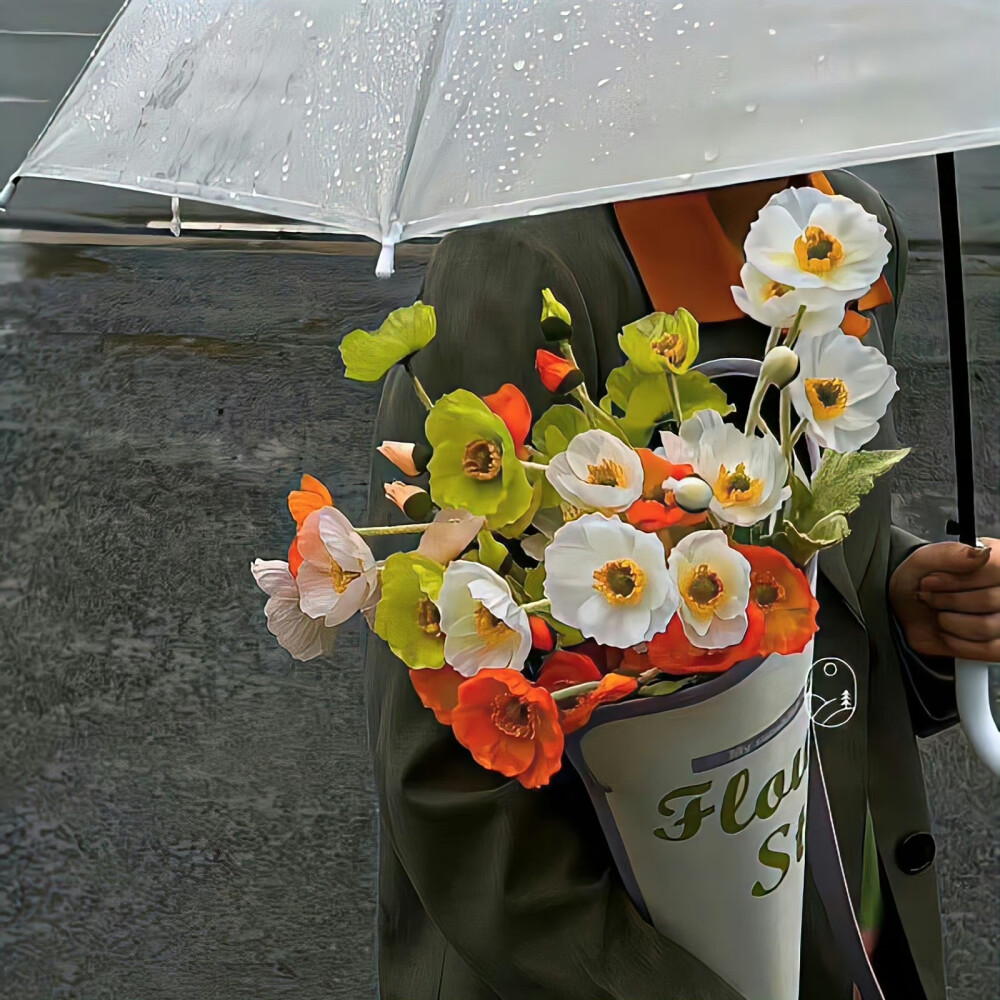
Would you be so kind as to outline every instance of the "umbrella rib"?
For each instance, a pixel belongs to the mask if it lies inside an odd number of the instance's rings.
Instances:
[[[413,111],[413,116],[407,132],[405,153],[393,194],[388,225],[397,220],[403,191],[425,111],[429,102],[430,91],[437,74],[450,28],[454,5],[443,3],[438,6],[442,13],[438,33],[429,58],[426,71],[421,78]],[[383,236],[388,235],[388,228],[383,226]]]

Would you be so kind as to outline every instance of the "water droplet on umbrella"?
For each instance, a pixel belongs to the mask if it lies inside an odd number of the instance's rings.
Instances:
[[[523,70],[525,63],[524,59],[519,59],[512,64],[514,69],[517,71]]]
[[[745,109],[746,112],[751,113],[755,112],[759,105],[755,102],[751,102],[746,104]]]
[[[719,155],[718,150],[711,148],[705,150],[703,155],[706,162],[711,162],[717,159]]]

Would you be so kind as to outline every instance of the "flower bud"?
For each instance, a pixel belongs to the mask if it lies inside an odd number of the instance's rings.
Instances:
[[[407,442],[385,441],[376,449],[405,474],[411,476],[417,476],[424,472],[432,454],[432,450],[426,445]]]
[[[709,483],[697,476],[687,476],[677,482],[672,491],[675,503],[683,510],[688,513],[701,513],[707,510],[714,495],[712,488]]]
[[[385,497],[393,503],[412,521],[423,521],[431,511],[431,500],[429,494],[422,488],[404,483],[399,480],[392,483],[384,484]]]
[[[584,381],[583,373],[574,365],[564,357],[545,350],[538,350],[536,354],[536,369],[545,388],[555,394],[566,394],[570,392]]]
[[[532,639],[532,648],[548,653],[553,650],[555,645],[555,639],[553,631],[546,621],[538,615],[530,615],[529,623]]]
[[[540,320],[543,333],[547,341],[554,342],[571,339],[572,334],[572,320],[568,309],[557,300],[549,288],[542,289],[543,308]]]
[[[769,351],[763,360],[761,371],[761,379],[766,383],[774,384],[779,388],[783,388],[796,378],[799,370],[799,359],[796,353],[788,347],[782,346],[776,346]]]

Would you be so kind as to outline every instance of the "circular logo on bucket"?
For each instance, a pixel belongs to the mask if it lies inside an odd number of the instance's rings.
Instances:
[[[854,717],[857,701],[857,682],[855,673],[847,662],[837,657],[823,657],[814,662],[810,675],[810,715],[813,722],[821,728],[838,728],[848,723]]]

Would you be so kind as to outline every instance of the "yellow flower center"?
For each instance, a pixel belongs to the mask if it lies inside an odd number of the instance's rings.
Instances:
[[[604,459],[597,465],[588,465],[588,483],[597,485],[617,487],[622,487],[628,485],[624,470],[619,464],[609,459]]]
[[[584,513],[584,509],[563,501],[560,505],[560,509],[564,522],[569,522],[580,518]]]
[[[336,561],[331,561],[330,576],[334,589],[337,594],[342,594],[352,582],[361,576],[360,572],[345,571]]]
[[[535,734],[535,714],[531,706],[524,704],[521,700],[508,695],[501,695],[495,697],[491,704],[491,721],[498,730],[508,736],[529,739],[533,739]]]
[[[702,615],[711,610],[719,603],[724,593],[724,588],[721,578],[706,564],[700,564],[691,571],[686,580],[683,590],[683,595],[686,602],[695,612]]]
[[[425,596],[420,599],[417,609],[418,626],[422,632],[431,637],[437,637],[441,635],[440,622],[440,613],[434,602]]]
[[[843,245],[835,238],[818,226],[808,226],[804,234],[795,241],[794,249],[800,268],[813,274],[826,274],[843,261],[844,255]]]
[[[606,563],[593,573],[594,587],[610,604],[622,606],[629,606],[637,604],[641,598],[646,582],[646,573],[631,559],[622,559]]]
[[[734,471],[727,470],[724,465],[720,465],[718,476],[713,488],[713,492],[717,500],[724,505],[746,504],[753,505],[759,503],[762,497],[764,485],[762,480],[751,477],[746,471],[745,464],[740,462]]]
[[[793,286],[770,280],[763,290],[763,299],[765,302],[775,298],[781,298],[786,294],[794,290]]]
[[[477,635],[488,646],[495,646],[503,643],[513,631],[506,623],[495,617],[484,605],[479,604],[475,613]]]
[[[806,378],[805,383],[805,391],[816,419],[821,420],[833,419],[843,414],[847,407],[849,394],[845,383],[839,378],[820,379],[816,378]]]
[[[686,357],[686,346],[681,336],[676,333],[671,333],[652,341],[650,345],[653,351],[675,366],[682,365]]]
[[[482,439],[478,439],[469,443],[465,450],[462,468],[465,475],[470,478],[481,481],[490,481],[494,479],[500,474],[502,466],[502,455],[500,447],[493,442]]]

